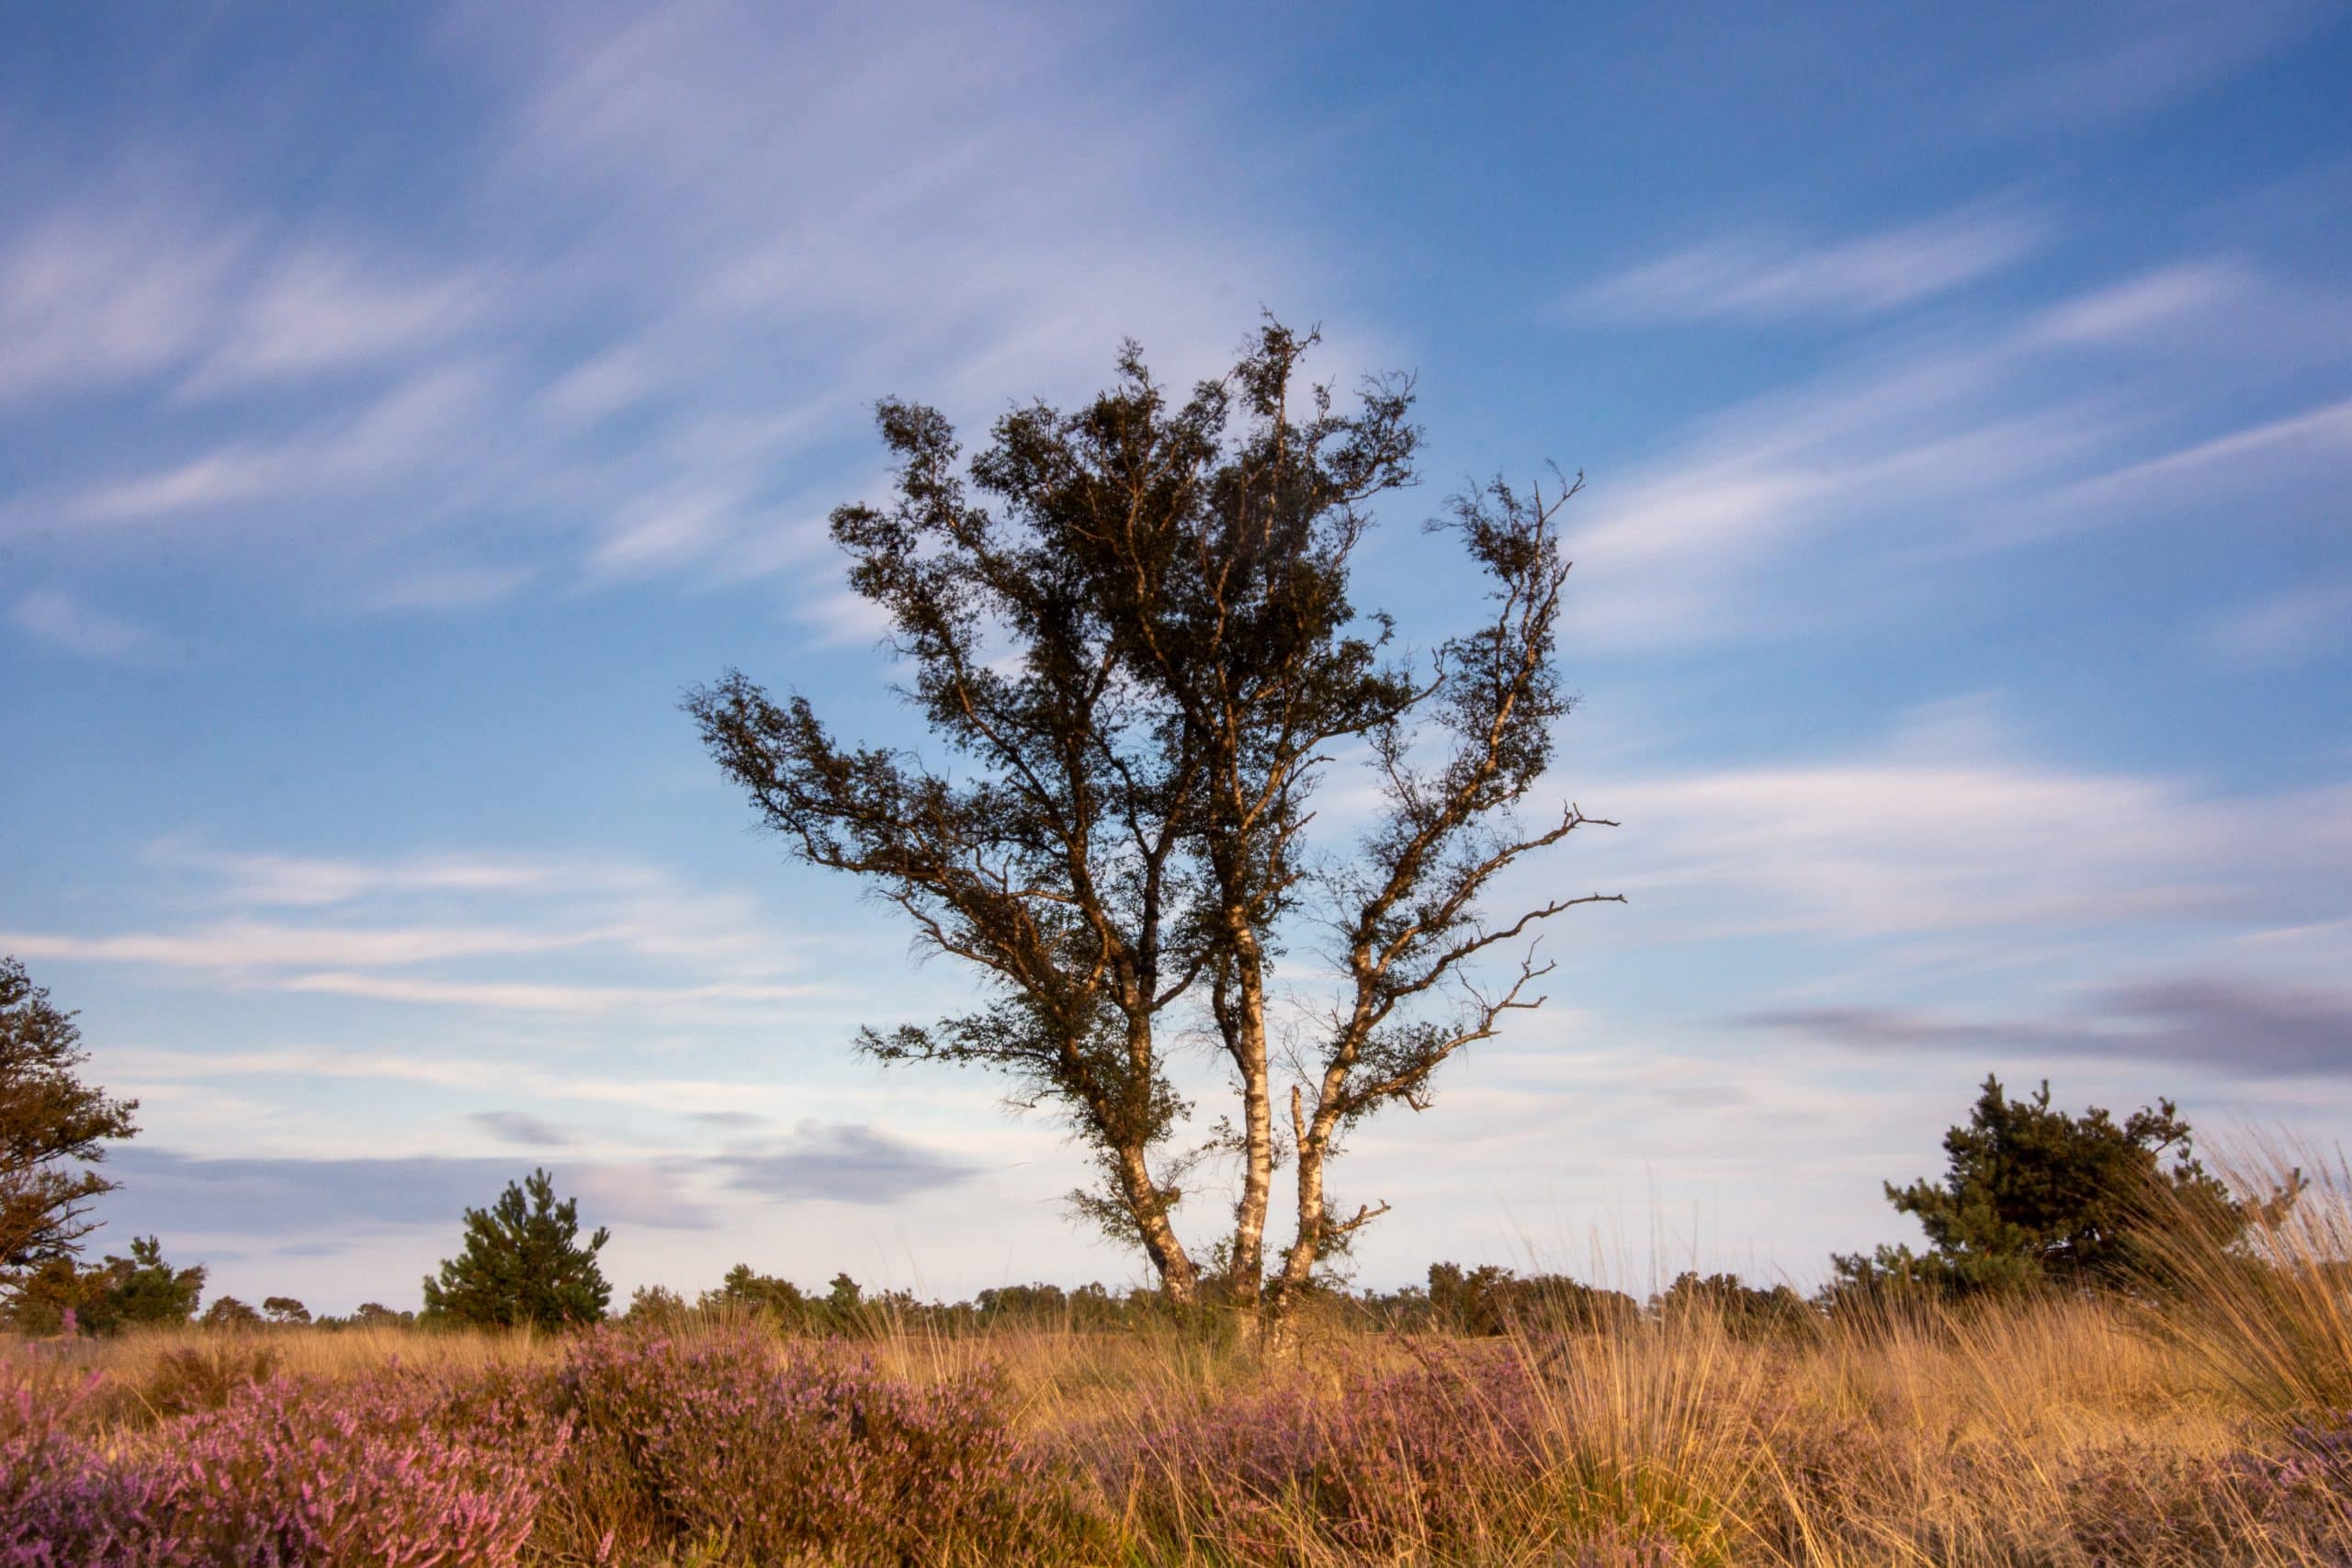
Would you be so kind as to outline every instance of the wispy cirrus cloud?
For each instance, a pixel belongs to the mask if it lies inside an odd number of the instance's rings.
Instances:
[[[333,239],[288,232],[256,217],[225,217],[187,192],[147,175],[115,179],[99,197],[68,197],[0,243],[0,330],[12,346],[0,376],[0,403],[35,394],[65,397],[141,387],[165,400],[256,391],[326,373],[414,363],[479,322],[492,287],[474,272],[438,273],[431,265],[396,256],[387,237]]]
[[[368,860],[224,853],[168,842],[149,851],[153,863],[196,878],[195,897],[209,912],[177,928],[89,933],[33,930],[0,932],[0,949],[33,958],[135,967],[209,986],[534,1015],[668,1017],[745,1015],[827,993],[827,986],[797,974],[804,941],[776,927],[747,893],[699,891],[652,867],[623,863],[436,852]],[[272,912],[303,910],[300,920]]]
[[[221,972],[255,973],[300,968],[325,964],[405,966],[452,959],[535,953],[591,944],[602,939],[594,931],[537,931],[510,927],[376,927],[288,926],[229,920],[182,932],[128,932],[92,938],[20,931],[0,934],[0,945],[38,957]]]
[[[273,256],[266,269],[220,311],[218,339],[181,388],[184,396],[218,395],[393,362],[413,361],[459,338],[481,323],[492,300],[508,293],[490,278],[464,269],[448,275],[406,267],[315,243],[287,247]]]
[[[643,1076],[546,1068],[511,1056],[451,1055],[413,1046],[365,1049],[337,1045],[224,1051],[119,1049],[109,1058],[120,1072],[138,1081],[178,1086],[271,1079],[301,1082],[331,1080],[413,1086],[463,1092],[476,1102],[484,1098],[648,1111],[721,1129],[741,1130],[763,1126],[808,1100],[808,1089],[757,1077],[723,1078],[682,1075],[662,1063]]]
[[[529,1113],[512,1111],[492,1111],[474,1113],[468,1118],[469,1122],[502,1143],[528,1147],[551,1147],[566,1145],[577,1141],[569,1130]]]
[[[442,462],[475,444],[451,441],[489,401],[489,384],[479,367],[460,363],[422,370],[396,381],[356,408],[307,423],[289,434],[242,438],[153,468],[106,479],[59,503],[68,514],[88,523],[119,527],[270,502],[351,494],[409,474],[431,453]],[[266,534],[267,527],[248,527],[248,534]]]
[[[2215,657],[2230,667],[2251,670],[2290,668],[2352,647],[2352,581],[2331,578],[2298,585],[2229,607],[2207,620],[2202,629],[2203,643]]]
[[[415,1155],[362,1158],[283,1156],[209,1157],[135,1145],[119,1151],[108,1163],[125,1185],[106,1201],[106,1214],[127,1234],[283,1236],[426,1226],[451,1227],[467,1208],[485,1206],[523,1173],[513,1157]],[[678,1161],[641,1160],[617,1163],[569,1161],[553,1171],[565,1192],[582,1196],[589,1219],[662,1229],[707,1230],[718,1222],[715,1212],[692,1190],[692,1168]]]
[[[2228,1074],[2270,1077],[2334,1077],[2352,1066],[2352,993],[2252,976],[2207,976],[2136,980],[2101,989],[2080,1007],[2053,1018],[2014,1020],[1967,1019],[1894,1008],[1844,1006],[1769,1010],[1747,1015],[1740,1022],[1873,1053],[1955,1052],[1983,1057],[1993,1055],[2112,1057],[2185,1064]]]
[[[827,995],[831,988],[823,985],[734,982],[630,986],[520,980],[460,980],[339,971],[303,971],[277,980],[277,987],[287,991],[472,1009],[589,1016],[652,1011],[682,1019],[713,1009],[763,1008]]]
[[[1592,284],[1571,298],[1574,310],[1607,319],[1644,323],[1728,320],[1768,322],[1815,318],[1851,321],[1878,316],[1957,290],[2023,260],[2045,242],[2050,225],[2039,215],[1997,206],[1979,206],[1880,231],[1836,240],[1808,240],[1784,234],[1746,233],[1697,244]]]
[[[2048,504],[2062,512],[2109,510],[2166,498],[2211,494],[2229,486],[2304,484],[2331,478],[2352,467],[2352,399],[2346,399],[2196,440],[2175,449],[2086,478],[2061,490]]]
[[[431,852],[379,860],[223,852],[167,839],[150,846],[144,859],[164,868],[191,870],[214,880],[213,896],[225,904],[309,908],[336,905],[383,896],[426,894],[529,894],[646,884],[649,874],[623,863],[560,863],[511,854],[458,854]]]
[[[1008,389],[1053,394],[1100,376],[1123,334],[1140,334],[1178,383],[1230,350],[1261,302],[1279,306],[1308,280],[1330,310],[1329,270],[1314,268],[1265,158],[1262,190],[1204,169],[1197,154],[1231,107],[1141,91],[1088,18],[889,6],[789,20],[749,6],[707,4],[630,17],[568,6],[440,19],[425,60],[483,91],[456,203],[474,218],[435,232],[374,223],[364,206],[306,223],[252,209],[230,185],[123,175],[100,203],[59,197],[13,246],[0,245],[0,335],[27,347],[0,370],[0,398],[69,386],[108,393],[105,443],[45,447],[0,515],[0,537],[63,568],[95,558],[130,567],[163,535],[188,559],[354,610],[465,611],[526,591],[668,580],[701,584],[776,576],[806,558],[811,489],[831,502],[867,476],[842,460],[878,395],[922,394],[966,415],[992,415]]]
[[[125,1185],[105,1203],[108,1218],[130,1233],[270,1237],[452,1225],[466,1208],[485,1206],[523,1172],[512,1156],[420,1153],[358,1158],[294,1155],[235,1157],[201,1156],[171,1148],[130,1145],[108,1162]],[[880,1206],[965,1183],[980,1168],[965,1159],[870,1125],[808,1121],[785,1136],[718,1153],[560,1158],[547,1162],[560,1191],[580,1198],[584,1222],[664,1230],[709,1230],[718,1225],[732,1193],[777,1201]],[[577,1141],[526,1112],[496,1112],[473,1119],[485,1134],[499,1143],[532,1147],[565,1146]]]
[[[1582,849],[1577,873],[1631,895],[1649,933],[1712,937],[1779,933],[1871,942],[1937,933],[1977,933],[1996,942],[2022,931],[2041,942],[2153,926],[2207,931],[2252,931],[2346,914],[2345,888],[2352,884],[2352,784],[2232,795],[2190,777],[2071,767],[2035,757],[1979,703],[1923,707],[1883,743],[1838,755],[1580,781],[1591,796],[1639,803],[1624,828]]]
[[[168,376],[202,344],[249,240],[245,231],[205,226],[175,198],[158,191],[124,208],[113,201],[66,200],[35,220],[16,223],[0,245],[0,339],[10,346],[0,361],[0,410],[38,396],[64,396]]]
[[[2352,471],[2352,406],[2334,398],[2251,424],[2210,389],[2278,352],[2325,374],[2352,371],[2352,332],[2335,329],[2341,302],[2235,264],[2169,265],[2052,301],[1993,312],[1973,325],[1864,344],[1819,373],[1705,417],[1657,456],[1597,483],[1569,533],[1581,581],[1566,635],[1594,647],[1635,649],[1812,636],[1895,610],[1956,561],[2037,546],[2098,527],[2157,525],[2237,499],[2257,518],[2314,508]]]
[[[2227,78],[2274,54],[2329,21],[2331,8],[2316,0],[2255,0],[2218,8],[2186,0],[2109,0],[2071,15],[2074,38],[2063,36],[2060,58],[2030,70],[2009,89],[1992,95],[1986,118],[1997,129],[2044,131],[2051,127],[2125,118],[2150,112]]]
[[[776,1143],[750,1146],[718,1159],[728,1185],[734,1190],[778,1198],[810,1199],[869,1205],[888,1204],[917,1193],[958,1184],[978,1174],[978,1167],[865,1125],[829,1124],[803,1122],[788,1138]]]
[[[137,663],[152,660],[161,651],[162,640],[153,631],[93,604],[64,589],[52,586],[34,589],[17,599],[8,611],[8,622],[19,631],[45,645],[84,658],[104,661]]]

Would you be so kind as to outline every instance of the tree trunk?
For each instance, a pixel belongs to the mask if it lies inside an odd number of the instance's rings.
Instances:
[[[1325,1184],[1327,1160],[1337,1119],[1331,1108],[1329,1084],[1311,1122],[1303,1113],[1301,1090],[1293,1085],[1291,1109],[1295,1147],[1296,1232],[1269,1293],[1267,1339],[1276,1342],[1285,1337],[1287,1325],[1299,1299],[1310,1282],[1321,1252],[1329,1222]]]
[[[1160,1278],[1164,1295],[1175,1304],[1191,1305],[1198,1300],[1197,1269],[1176,1236],[1156,1184],[1151,1180],[1142,1149],[1129,1148],[1117,1151],[1118,1169],[1129,1210],[1135,1219],[1146,1253]]]
[[[1237,1208],[1232,1247],[1227,1263],[1227,1284],[1232,1304],[1247,1314],[1255,1310],[1262,1294],[1265,1226],[1270,1205],[1272,1171],[1272,1137],[1262,966],[1253,935],[1237,916],[1237,991],[1229,1047],[1241,1080],[1244,1145],[1243,1189]]]

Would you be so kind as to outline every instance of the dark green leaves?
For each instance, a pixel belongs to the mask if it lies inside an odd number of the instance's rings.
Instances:
[[[0,1278],[74,1255],[95,1224],[85,1217],[89,1201],[118,1186],[93,1168],[104,1158],[106,1142],[135,1135],[137,1101],[108,1099],[102,1089],[81,1081],[80,1069],[87,1061],[73,1015],[56,1008],[15,959],[0,957]]]
[[[511,1183],[490,1209],[466,1211],[464,1247],[458,1258],[442,1262],[437,1278],[427,1277],[424,1285],[425,1315],[469,1325],[555,1329],[598,1321],[604,1316],[611,1294],[594,1257],[609,1238],[601,1227],[582,1247],[578,1240],[577,1200],[556,1201],[549,1173],[538,1168],[524,1183]]]

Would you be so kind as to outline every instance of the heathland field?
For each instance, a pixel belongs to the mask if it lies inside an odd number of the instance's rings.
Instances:
[[[817,1337],[756,1312],[644,1309],[617,1323],[563,1336],[389,1326],[187,1328],[8,1346],[0,1408],[0,1562],[262,1562],[260,1542],[302,1539],[309,1562],[345,1563],[1250,1562],[1705,1563],[2335,1563],[2352,1562],[2352,1312],[2337,1264],[2352,1229],[2339,1172],[2228,1254],[2173,1247],[2143,1290],[2007,1294],[1969,1307],[1889,1297],[1793,1313],[1751,1313],[1698,1292],[1636,1314],[1536,1303],[1493,1334],[1404,1329],[1329,1301],[1278,1346],[1253,1345],[1215,1318],[1033,1321],[963,1331],[876,1309]]]

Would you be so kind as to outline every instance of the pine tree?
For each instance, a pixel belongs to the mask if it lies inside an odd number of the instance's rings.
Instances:
[[[1987,1077],[1967,1124],[1951,1127],[1943,1143],[1950,1161],[1945,1178],[1884,1189],[1895,1210],[1918,1219],[1932,1246],[1924,1255],[1898,1246],[1836,1260],[1842,1288],[1850,1292],[1922,1287],[1945,1295],[1966,1295],[2052,1285],[2069,1289],[2123,1285],[2144,1280],[2149,1265],[2144,1240],[2148,1225],[2195,1226],[2225,1248],[2235,1243],[2255,1213],[2195,1158],[2190,1127],[2168,1099],[2119,1120],[2096,1106],[2077,1117],[2052,1106],[2047,1080],[2030,1098],[2010,1099],[1996,1077]],[[2267,1201],[2291,1203],[2299,1179]]]
[[[437,1280],[428,1275],[424,1283],[425,1316],[461,1324],[555,1329],[599,1321],[605,1316],[612,1292],[594,1258],[609,1237],[602,1226],[581,1247],[576,1200],[556,1201],[550,1175],[542,1168],[522,1183],[511,1183],[490,1210],[467,1210],[464,1247],[458,1258],[442,1262]]]

